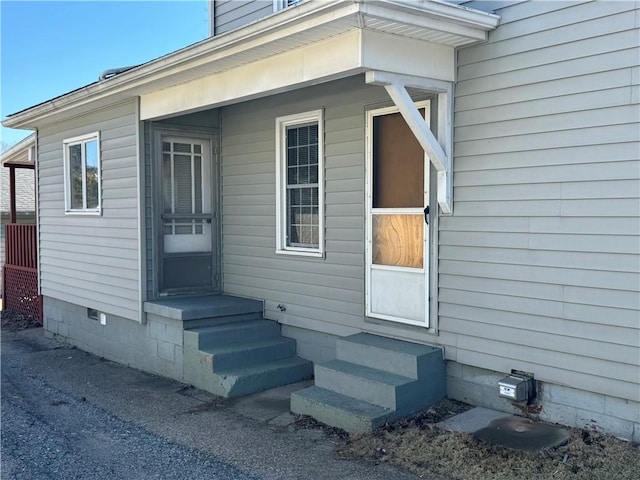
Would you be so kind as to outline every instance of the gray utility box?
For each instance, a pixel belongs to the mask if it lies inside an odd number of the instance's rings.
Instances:
[[[513,401],[520,402],[529,400],[532,393],[532,378],[525,378],[511,375],[502,379],[499,383],[499,395],[500,397],[509,399]]]

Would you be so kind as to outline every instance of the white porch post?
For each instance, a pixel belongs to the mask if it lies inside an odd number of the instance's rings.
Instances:
[[[451,119],[453,108],[452,96],[453,88],[452,83],[374,71],[367,71],[365,81],[369,84],[382,85],[386,90],[408,125],[415,137],[422,147],[436,170],[438,175],[437,200],[443,214],[451,215],[453,208],[452,165],[452,123]],[[438,94],[438,138],[436,139],[406,90],[407,86],[429,91]]]

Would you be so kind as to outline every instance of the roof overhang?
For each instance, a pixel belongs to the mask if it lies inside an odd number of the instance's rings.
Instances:
[[[488,32],[498,26],[499,16],[436,0],[345,0],[315,1],[311,0],[284,10],[231,32],[205,40],[152,61],[111,78],[94,83],[9,116],[2,125],[12,128],[35,129],[41,125],[70,118],[133,97],[141,97],[141,118],[155,118],[254,98],[372,70],[388,71],[453,82],[455,73],[455,48],[485,41]],[[283,65],[290,70],[264,70]],[[212,90],[225,95],[212,95]],[[264,71],[272,72],[265,79]]]

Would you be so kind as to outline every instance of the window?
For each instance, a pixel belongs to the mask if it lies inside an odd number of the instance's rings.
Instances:
[[[86,135],[63,140],[64,152],[64,161],[65,209],[66,213],[84,213],[99,214],[101,209],[101,195],[99,133],[94,133]]]
[[[318,256],[323,256],[324,223],[323,204],[323,132],[322,111],[318,110],[276,119],[277,143],[277,175],[276,179],[277,191],[277,246],[276,253]]]
[[[300,3],[304,0],[274,0],[274,11],[278,11],[295,5]]]

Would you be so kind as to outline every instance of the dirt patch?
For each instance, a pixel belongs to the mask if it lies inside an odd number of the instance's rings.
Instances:
[[[468,405],[448,399],[415,416],[389,424],[370,434],[360,435],[349,435],[337,429],[324,427],[327,434],[333,437],[338,446],[338,453],[341,457],[354,458],[376,463],[386,462],[405,468],[424,479],[469,480],[505,479],[530,480],[562,479],[567,480],[637,480],[640,476],[640,447],[600,432],[582,429],[569,429],[570,437],[569,442],[558,448],[535,452],[523,452],[486,444],[474,439],[471,434],[447,432],[436,427],[435,423],[472,408]],[[301,419],[297,424],[304,429],[322,425],[307,419]]]
[[[1,323],[0,327],[2,330],[13,331],[18,331],[33,328],[37,328],[42,326],[37,320],[37,319],[31,316],[19,314],[6,310],[2,310],[0,313],[0,319]]]

